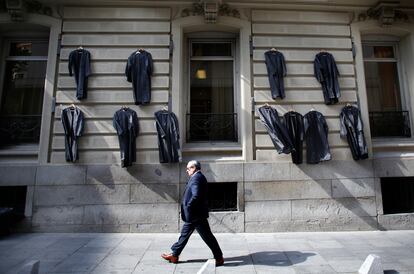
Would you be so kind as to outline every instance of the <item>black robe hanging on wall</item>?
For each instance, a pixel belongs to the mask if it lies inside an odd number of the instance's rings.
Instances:
[[[331,155],[328,140],[328,127],[326,121],[324,117],[321,112],[315,111],[311,111],[304,115],[304,130],[306,143],[307,157],[307,163],[312,164],[316,164],[322,161],[326,161],[331,160]]]
[[[329,105],[337,103],[340,96],[340,91],[338,79],[339,73],[333,55],[327,52],[320,52],[315,56],[314,65],[314,73],[317,80],[321,83],[324,99],[325,104]]]
[[[259,108],[259,113],[260,119],[263,124],[266,128],[271,139],[275,147],[279,154],[283,153],[288,154],[295,148],[292,143],[288,132],[285,126],[282,122],[277,112],[277,110],[269,106],[264,106]]]
[[[291,154],[292,158],[292,162],[296,164],[301,164],[303,161],[303,150],[304,130],[303,117],[300,113],[292,111],[288,111],[290,112],[285,113],[284,118],[285,124],[294,147],[294,149]]]
[[[68,62],[69,75],[71,76],[75,75],[75,79],[77,87],[76,90],[76,98],[79,100],[87,98],[88,78],[91,74],[90,65],[90,54],[88,50],[82,49],[76,49],[69,54],[69,64]]]
[[[153,70],[153,66],[152,57],[150,53],[141,49],[134,52],[129,56],[126,67],[125,72],[126,77],[128,82],[132,82],[133,89],[134,101],[136,105],[146,104],[150,103],[151,97],[151,77]]]
[[[284,56],[281,52],[273,50],[268,50],[270,51],[265,52],[265,62],[268,74],[268,76],[272,97],[274,99],[279,98],[283,99],[285,97],[284,82],[284,78],[286,75],[286,68]]]
[[[363,124],[361,118],[359,109],[354,106],[350,105],[343,108],[340,114],[340,133],[341,137],[346,137],[354,160],[364,159],[368,158],[368,151],[363,130]]]
[[[75,107],[69,107],[62,110],[61,117],[61,121],[63,126],[65,137],[65,155],[66,161],[70,162],[74,162],[79,159],[78,152],[78,138],[82,135],[84,127],[84,116],[82,112],[79,108]]]
[[[178,121],[176,116],[174,113],[164,110],[155,112],[155,123],[157,131],[159,151],[159,157],[160,163],[175,163],[180,161],[180,138]]]
[[[132,163],[136,161],[136,138],[139,132],[138,118],[137,113],[133,110],[129,108],[123,108],[115,112],[113,119],[113,125],[116,130],[118,136],[120,148],[121,162],[121,167],[127,167],[132,165]]]

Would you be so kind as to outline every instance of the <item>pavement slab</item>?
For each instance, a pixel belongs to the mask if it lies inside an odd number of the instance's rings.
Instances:
[[[224,253],[225,261],[224,266],[216,268],[216,274],[236,273],[245,274],[275,273],[280,274],[351,274],[355,274],[370,253],[380,256],[386,274],[414,274],[414,231],[401,231],[328,232],[257,233],[215,234]],[[159,274],[183,274],[196,273],[208,259],[213,257],[211,252],[197,233],[192,236],[180,257],[180,264],[171,264],[160,257],[161,253],[170,251],[170,247],[178,239],[179,233],[160,234],[98,233],[30,233],[26,234],[14,234],[0,238],[0,274],[14,274],[19,267],[31,260],[40,260],[40,274],[85,274],[134,274],[138,273]]]

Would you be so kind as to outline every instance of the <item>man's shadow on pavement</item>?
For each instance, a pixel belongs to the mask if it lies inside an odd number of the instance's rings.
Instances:
[[[224,257],[224,267],[230,267],[246,265],[257,265],[280,266],[289,266],[306,261],[309,257],[317,255],[315,253],[295,251],[259,251],[261,252],[256,252],[246,255],[231,257]],[[204,262],[207,260],[197,259],[194,259],[185,261],[186,263],[197,262]],[[180,263],[184,263],[183,261]]]

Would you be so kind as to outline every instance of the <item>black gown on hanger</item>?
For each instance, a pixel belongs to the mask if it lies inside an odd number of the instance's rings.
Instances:
[[[303,161],[303,151],[304,131],[303,116],[299,113],[294,111],[290,111],[284,114],[284,118],[285,124],[289,134],[291,140],[294,147],[294,149],[291,154],[292,158],[292,162],[296,164],[301,164]]]
[[[159,157],[160,163],[175,163],[180,161],[180,138],[179,127],[177,118],[175,114],[166,110],[161,110],[154,113],[155,117],[157,133],[159,150]]]
[[[259,108],[259,113],[260,119],[263,124],[266,128],[274,146],[280,155],[282,153],[289,154],[294,148],[292,143],[288,132],[285,126],[282,122],[277,112],[277,110],[269,106],[264,106]]]
[[[307,163],[312,164],[316,164],[322,161],[326,161],[331,160],[331,155],[328,140],[328,126],[324,117],[323,114],[317,111],[311,111],[304,115],[304,130],[306,143],[307,159]]]
[[[88,82],[88,78],[91,74],[90,65],[90,52],[84,49],[76,49],[69,54],[69,60],[68,64],[69,74],[71,77],[74,74],[77,87],[76,88],[76,98],[79,100],[88,98],[87,97]]]
[[[79,159],[78,150],[78,138],[82,135],[84,127],[84,116],[81,110],[77,107],[69,107],[62,110],[61,119],[64,131],[65,139],[65,155],[66,161],[70,162],[74,162]]]
[[[136,105],[146,104],[150,103],[151,97],[151,78],[153,70],[153,64],[152,57],[150,53],[142,49],[134,52],[128,57],[125,73],[128,82],[132,82],[133,89],[134,101]]]
[[[113,125],[116,130],[118,136],[120,148],[121,164],[122,167],[127,167],[132,165],[132,163],[136,161],[136,138],[139,132],[138,118],[137,113],[133,110],[129,108],[123,108],[117,111],[116,111],[113,117]]]
[[[285,97],[284,82],[284,78],[286,75],[286,68],[284,56],[281,52],[274,50],[270,50],[265,53],[265,62],[268,74],[269,84],[270,84],[271,94],[273,99],[279,98],[283,99]]]
[[[320,52],[315,56],[314,65],[314,73],[317,80],[321,83],[324,99],[326,105],[336,104],[341,95],[340,94],[340,89],[338,80],[339,74],[333,55],[327,52]]]
[[[343,108],[340,114],[340,134],[342,138],[346,137],[354,160],[364,159],[368,158],[368,150],[363,130],[363,123],[361,119],[360,112],[358,108],[352,105],[348,105]]]

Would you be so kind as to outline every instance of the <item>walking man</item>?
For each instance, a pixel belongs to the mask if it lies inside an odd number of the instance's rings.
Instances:
[[[209,216],[208,212],[207,189],[207,181],[205,177],[201,172],[201,166],[199,162],[194,160],[188,162],[186,171],[190,178],[185,189],[181,205],[181,217],[184,222],[179,240],[171,246],[172,253],[168,254],[164,253],[160,256],[171,263],[178,263],[179,256],[183,250],[194,230],[198,232],[201,237],[211,250],[215,258],[216,266],[220,266],[224,264],[223,254],[216,239],[212,233],[207,219]]]

